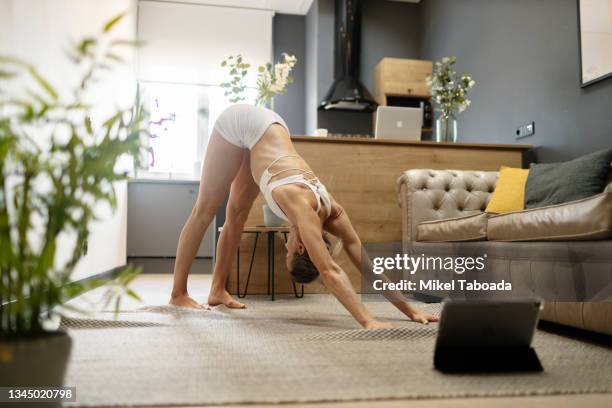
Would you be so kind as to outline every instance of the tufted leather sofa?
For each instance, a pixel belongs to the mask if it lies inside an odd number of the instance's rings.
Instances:
[[[498,172],[450,170],[412,169],[403,173],[397,180],[397,195],[402,214],[403,247],[406,253],[412,252],[416,254],[434,252],[438,255],[445,253],[450,256],[467,253],[473,254],[488,253],[494,274],[502,277],[514,273],[522,273],[534,282],[541,276],[567,275],[575,279],[576,270],[586,274],[595,268],[605,275],[609,273],[609,282],[612,278],[612,240],[580,242],[495,242],[491,241],[471,242],[416,242],[417,226],[423,222],[480,214],[484,211],[496,186]],[[547,302],[542,313],[542,319],[612,335],[612,302]],[[606,191],[612,191],[612,173]],[[448,276],[435,276],[442,280],[452,278]]]
[[[476,214],[484,211],[495,188],[498,177],[498,172],[447,170],[424,170],[417,169],[404,172],[397,180],[398,201],[402,209],[403,241],[415,241],[417,225],[425,221],[454,218]]]

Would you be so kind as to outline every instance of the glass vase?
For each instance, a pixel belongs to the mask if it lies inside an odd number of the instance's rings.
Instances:
[[[454,115],[448,115],[450,116],[441,115],[436,121],[436,142],[448,142],[455,143],[457,140],[457,121]]]

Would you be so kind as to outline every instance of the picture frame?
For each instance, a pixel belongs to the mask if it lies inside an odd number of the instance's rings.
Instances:
[[[602,81],[612,77],[612,0],[577,0],[578,30],[578,38],[580,65],[580,83],[583,88]]]

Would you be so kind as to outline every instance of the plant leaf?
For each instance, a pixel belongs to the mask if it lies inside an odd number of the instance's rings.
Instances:
[[[1,55],[0,56],[0,63],[12,64],[20,66],[27,66],[27,64],[23,61],[17,58],[11,56]]]
[[[28,69],[29,72],[33,78],[54,100],[58,100],[59,96],[57,92],[46,79],[43,78],[33,66],[29,66]]]
[[[94,38],[85,38],[79,42],[76,46],[76,50],[80,56],[88,56],[92,57],[93,55],[89,50],[90,46],[95,45],[98,41]]]
[[[103,32],[106,33],[110,31],[115,25],[125,17],[126,13],[127,12],[123,12],[109,20],[104,26],[103,28]]]
[[[88,115],[86,116],[85,117],[85,127],[87,131],[90,135],[93,135],[93,130],[91,121],[91,117]]]
[[[15,72],[3,70],[0,70],[0,78],[7,79],[13,78],[13,77],[17,75],[17,73]]]
[[[121,39],[117,39],[110,42],[112,46],[119,45],[125,45],[130,46],[139,47],[145,44],[145,42],[140,40],[133,40]]]
[[[127,295],[132,298],[140,302],[142,302],[142,300],[133,290],[129,289],[126,292]]]
[[[117,317],[120,311],[121,299],[121,297],[117,295],[114,306],[114,311],[115,317]]]
[[[110,53],[105,54],[105,58],[118,62],[123,63],[125,62],[124,58],[116,54],[112,53],[108,52]]]

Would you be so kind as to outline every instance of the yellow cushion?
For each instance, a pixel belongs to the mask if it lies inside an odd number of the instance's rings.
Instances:
[[[501,166],[498,179],[495,190],[492,195],[490,202],[486,208],[486,212],[497,213],[501,213],[524,210],[524,203],[525,187],[529,171],[528,169],[523,169]]]

